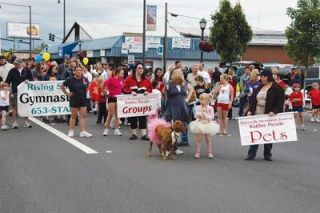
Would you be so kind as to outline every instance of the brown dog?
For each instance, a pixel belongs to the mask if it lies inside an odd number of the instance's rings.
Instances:
[[[170,154],[171,154],[172,158],[176,159],[174,152],[176,150],[177,144],[177,138],[179,135],[179,133],[186,132],[187,129],[182,121],[178,120],[174,122],[173,122],[171,126],[167,127],[168,126],[161,125],[157,126],[155,130],[157,138],[161,141],[161,145],[158,146],[161,157],[162,156],[163,160],[167,160],[168,159]],[[153,143],[151,140],[149,149],[148,156],[152,156],[152,149]]]

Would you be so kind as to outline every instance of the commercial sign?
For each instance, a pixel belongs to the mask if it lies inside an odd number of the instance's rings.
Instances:
[[[172,48],[190,48],[191,46],[191,39],[189,38],[172,38]]]
[[[297,137],[295,121],[293,111],[288,113],[280,113],[274,116],[264,115],[251,116],[243,117],[239,117],[238,121],[240,133],[241,143],[242,146],[251,145],[265,144],[272,143],[280,143],[284,142],[297,141]]]
[[[31,30],[29,24],[29,23],[11,22],[7,22],[7,36],[13,38],[29,38],[29,37],[31,33],[32,38],[40,38],[40,25],[38,24],[31,24]]]
[[[129,95],[121,95],[117,96],[117,109],[118,117],[122,118],[123,117],[129,117],[144,116],[154,114],[156,114],[158,101],[158,97],[157,94],[147,94],[149,95],[138,94],[137,96]]]
[[[156,31],[157,14],[157,6],[153,5],[147,5],[146,9],[147,13],[146,11],[147,29],[145,30],[150,31]]]
[[[69,114],[71,113],[69,105],[69,98],[64,94],[60,88],[63,81],[35,81],[27,83],[23,82],[18,86],[17,102],[18,100],[18,112],[19,116],[23,117],[32,116],[41,116],[60,115]]]

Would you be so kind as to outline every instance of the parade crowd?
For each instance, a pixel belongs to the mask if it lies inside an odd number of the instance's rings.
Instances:
[[[117,111],[117,96],[123,94],[130,94],[134,96],[143,94],[147,98],[149,94],[158,94],[160,98],[156,117],[161,117],[169,122],[179,120],[183,122],[187,127],[190,123],[189,131],[195,134],[196,149],[195,154],[196,159],[200,158],[200,149],[202,138],[207,142],[207,158],[214,158],[211,139],[213,135],[225,137],[231,136],[228,127],[228,120],[243,116],[266,114],[272,115],[286,111],[296,111],[296,121],[300,129],[305,130],[304,117],[304,96],[301,91],[303,86],[303,73],[298,69],[293,69],[286,82],[282,80],[278,69],[274,68],[270,70],[251,65],[244,68],[243,74],[237,77],[237,70],[233,67],[226,67],[222,64],[214,69],[206,69],[203,63],[197,64],[186,70],[180,60],[170,65],[165,73],[160,67],[154,70],[148,69],[141,63],[129,67],[125,66],[113,67],[100,62],[84,66],[78,58],[67,58],[60,64],[54,61],[44,62],[24,61],[18,58],[14,59],[11,64],[4,56],[0,56],[0,96],[1,130],[8,130],[8,114],[12,112],[12,128],[16,130],[19,126],[17,122],[17,88],[20,83],[31,81],[50,81],[63,80],[61,89],[70,99],[71,115],[47,116],[41,118],[43,122],[54,125],[56,123],[68,123],[69,127],[68,137],[74,137],[75,126],[80,125],[80,137],[92,137],[89,129],[95,127],[87,127],[87,117],[88,113],[96,114],[96,125],[103,125],[105,128],[101,135],[110,136],[112,128],[114,136],[122,136],[121,125],[130,125],[131,131],[130,140],[137,140],[140,136],[141,140],[149,141],[147,129],[149,118],[145,116],[125,118],[118,118]],[[312,111],[311,122],[320,122],[320,91],[318,83],[312,83],[312,89],[308,92],[312,105]],[[272,144],[264,144],[264,160],[272,161]],[[246,160],[255,160],[258,145],[251,145]],[[178,146],[188,146],[190,141],[188,137],[188,132],[183,132]],[[234,117],[232,111],[233,107],[239,107],[238,115]],[[24,118],[24,127],[31,128],[28,118]],[[176,150],[176,154],[182,154],[183,152],[180,148]]]

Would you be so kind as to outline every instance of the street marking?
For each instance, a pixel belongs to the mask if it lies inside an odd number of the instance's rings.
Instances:
[[[55,135],[72,145],[76,147],[81,150],[87,154],[97,154],[98,152],[85,145],[74,139],[70,137],[69,137],[65,134],[54,128],[33,117],[28,117],[28,119],[36,124],[50,132]]]

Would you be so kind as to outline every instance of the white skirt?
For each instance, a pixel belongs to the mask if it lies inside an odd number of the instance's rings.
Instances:
[[[216,135],[216,134],[219,130],[219,126],[215,121],[205,122],[197,120],[190,122],[189,129],[190,127],[190,132],[196,134],[205,134]]]

